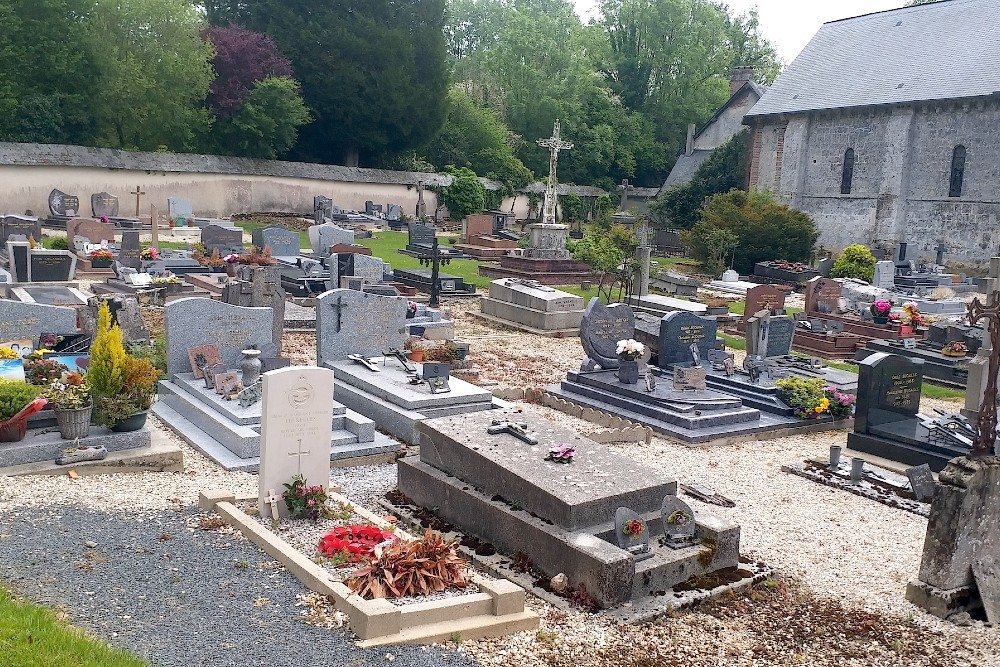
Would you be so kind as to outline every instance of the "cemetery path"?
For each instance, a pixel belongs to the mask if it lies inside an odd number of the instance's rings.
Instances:
[[[67,613],[68,621],[102,639],[131,650],[159,667],[286,666],[308,664],[357,667],[392,664],[417,667],[473,664],[465,654],[434,647],[393,647],[359,650],[344,631],[311,626],[300,619],[295,596],[309,592],[255,546],[231,532],[206,531],[188,527],[197,515],[196,507],[125,517],[68,506],[21,507],[5,514],[0,530],[0,582],[32,600]]]

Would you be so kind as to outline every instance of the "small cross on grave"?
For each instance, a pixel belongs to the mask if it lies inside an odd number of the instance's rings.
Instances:
[[[504,433],[509,434],[530,445],[538,445],[538,439],[527,431],[528,424],[497,419],[493,419],[491,424],[487,429],[488,434],[495,435]]]
[[[279,499],[274,490],[270,488],[267,495],[265,498],[265,502],[270,508],[273,521],[279,521],[279,510],[278,503]]]
[[[940,266],[944,264],[944,255],[949,249],[942,238],[935,249],[936,253],[936,258],[935,263]]]
[[[988,319],[987,329],[993,347],[990,353],[986,387],[976,426],[976,435],[970,455],[973,459],[991,456],[995,450],[997,419],[997,375],[1000,370],[1000,291],[993,291],[986,306],[977,297],[968,305],[968,316],[970,324],[974,326],[982,319]]]
[[[141,197],[147,193],[142,190],[141,186],[136,185],[135,191],[129,193],[136,196],[136,210],[135,215],[138,219],[140,212],[140,205]]]
[[[335,302],[331,303],[331,307],[335,309],[337,313],[336,333],[341,331],[343,309],[344,310],[350,307],[345,303],[342,296],[338,296]]]
[[[298,444],[297,451],[293,452],[289,452],[289,457],[297,457],[297,463],[298,473],[301,474],[302,472],[302,457],[306,456],[311,454],[311,451],[303,451],[302,447],[303,445],[301,439],[298,439]]]
[[[410,361],[402,351],[398,349],[392,349],[387,352],[383,353],[385,357],[391,357],[398,360],[407,374],[417,374],[417,368]]]
[[[377,373],[382,371],[370,358],[360,355],[352,354],[347,356],[349,360],[368,369],[369,370]]]

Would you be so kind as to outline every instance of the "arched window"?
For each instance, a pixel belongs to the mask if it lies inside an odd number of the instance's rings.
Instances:
[[[855,152],[853,148],[848,148],[845,153],[843,163],[841,189],[841,194],[851,194],[852,188],[853,178],[855,163]]]
[[[952,158],[950,176],[949,197],[961,197],[964,183],[964,175],[967,152],[964,146],[960,145],[955,147]]]

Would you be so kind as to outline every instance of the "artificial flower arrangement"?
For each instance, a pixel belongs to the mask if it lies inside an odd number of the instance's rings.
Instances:
[[[318,552],[324,556],[331,558],[344,555],[350,563],[358,563],[371,557],[378,546],[393,542],[395,534],[370,524],[366,525],[352,525],[336,527],[322,538],[318,545]]]
[[[408,301],[407,306],[407,313],[406,315],[407,319],[413,318],[416,314],[418,309],[418,304],[412,301]]]
[[[870,311],[873,317],[883,317],[888,318],[891,312],[893,305],[892,301],[884,299],[879,299],[870,305]]]
[[[182,281],[176,276],[170,275],[172,276],[159,276],[151,278],[151,285],[156,286],[160,286],[176,284],[180,284]]]
[[[327,489],[324,485],[307,486],[303,475],[298,474],[293,477],[291,482],[284,484],[285,490],[282,496],[288,510],[293,518],[308,518],[316,522],[322,514],[328,499]]]
[[[636,519],[632,519],[625,522],[622,529],[624,535],[633,538],[638,537],[644,533],[645,529],[642,521]]]
[[[856,399],[853,395],[842,392],[835,387],[825,386],[822,380],[796,377],[778,379],[775,383],[779,390],[779,397],[786,403],[795,410],[796,416],[803,419],[817,419],[828,415],[833,418],[838,419],[850,416]]]
[[[114,260],[114,254],[108,249],[104,248],[100,248],[94,250],[89,253],[89,258],[92,260]]]
[[[157,261],[160,256],[158,251],[156,247],[150,246],[143,249],[140,254],[140,258],[145,261]]]
[[[110,224],[110,220],[108,216],[101,216],[100,218],[100,222],[106,224]]]
[[[249,253],[245,253],[237,257],[236,263],[243,265],[256,266],[271,266],[276,263],[272,256],[271,248],[267,247],[262,250],[257,247],[253,247]]]
[[[968,346],[963,341],[953,341],[948,343],[942,348],[941,353],[946,356],[959,358],[964,357],[968,354],[969,350]]]
[[[10,347],[0,347],[0,360],[11,360],[22,359],[21,355]]]
[[[52,359],[43,358],[42,354],[42,350],[36,350],[24,361],[24,369],[26,381],[30,384],[38,386],[46,386],[57,379],[62,377],[63,373],[69,371],[68,367]]]
[[[546,457],[545,460],[563,464],[567,464],[571,463],[576,453],[575,448],[568,444],[562,443],[553,446]]]
[[[693,520],[693,516],[687,511],[678,509],[668,515],[665,521],[668,525],[677,526],[685,526]]]
[[[920,312],[915,302],[910,301],[903,304],[902,309],[902,314],[899,321],[903,325],[908,325],[913,327],[924,326],[927,324],[927,320]]]
[[[236,264],[240,258],[239,254],[232,253],[225,256],[222,260],[227,264]]]
[[[645,346],[641,343],[632,339],[618,341],[616,351],[618,356],[621,360],[634,361],[641,359],[645,351]]]

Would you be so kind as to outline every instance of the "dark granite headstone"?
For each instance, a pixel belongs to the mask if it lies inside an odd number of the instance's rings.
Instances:
[[[29,243],[22,241],[7,241],[7,249],[9,260],[9,266],[14,282],[20,283],[29,281],[29,275],[28,258],[30,250]]]
[[[64,282],[72,280],[75,272],[76,258],[75,254],[69,251],[55,250],[30,250],[29,255],[29,273],[31,282]]]
[[[590,302],[583,316],[580,327],[580,337],[581,343],[590,360],[606,370],[619,369],[620,363],[617,353],[617,345],[620,340],[635,339],[635,316],[630,308],[623,304],[605,305],[595,296]]]
[[[79,309],[80,330],[90,336],[95,336],[97,331],[97,320],[99,308],[102,303],[108,303],[113,322],[121,328],[126,345],[148,343],[150,339],[150,333],[141,315],[140,305],[136,296],[123,294],[95,296],[88,299],[87,307]]]
[[[142,267],[141,252],[141,247],[138,231],[124,231],[118,257],[118,262],[123,266],[138,270]]]
[[[765,357],[777,357],[789,355],[791,353],[792,343],[795,327],[795,323],[792,318],[785,316],[769,317],[768,328],[767,343],[765,351]]]
[[[436,233],[436,228],[432,225],[416,223],[409,224],[408,247],[412,247],[421,246],[427,248],[432,247]]]
[[[805,311],[808,313],[835,314],[840,312],[840,300],[842,296],[842,284],[836,280],[829,278],[818,277],[810,280],[806,283],[805,296]]]
[[[4,217],[2,223],[2,228],[0,228],[0,243],[4,243],[13,235],[22,235],[27,238],[33,238],[40,242],[42,234],[40,221],[36,218],[28,216],[22,216],[10,215]]]
[[[48,201],[50,212],[53,216],[66,217],[72,217],[79,214],[79,198],[73,195],[69,195],[57,189],[53,189],[48,197]]]
[[[279,227],[269,227],[267,228],[254,230],[252,234],[253,245],[259,248],[270,248],[273,257],[294,257],[300,254],[300,235],[293,231]]]
[[[118,198],[106,192],[92,194],[91,198],[91,202],[93,217],[98,218],[106,217],[111,218],[118,217],[120,208]]]
[[[905,471],[915,498],[919,501],[926,502],[932,499],[936,489],[936,484],[930,465],[925,464],[910,468]]]
[[[864,433],[872,426],[914,418],[919,410],[923,376],[923,360],[881,353],[869,357],[860,363],[855,418],[855,432]]]
[[[702,317],[688,312],[672,312],[664,316],[660,325],[658,365],[662,368],[667,368],[677,364],[683,364],[691,361],[690,345],[696,344],[702,358],[708,359],[710,350],[715,348],[717,333],[717,321],[713,318]]]
[[[220,255],[224,256],[228,254],[242,254],[245,250],[243,243],[243,232],[239,229],[228,229],[218,225],[210,224],[202,229],[201,241],[206,247],[208,254],[211,254],[215,249],[219,250]]]

